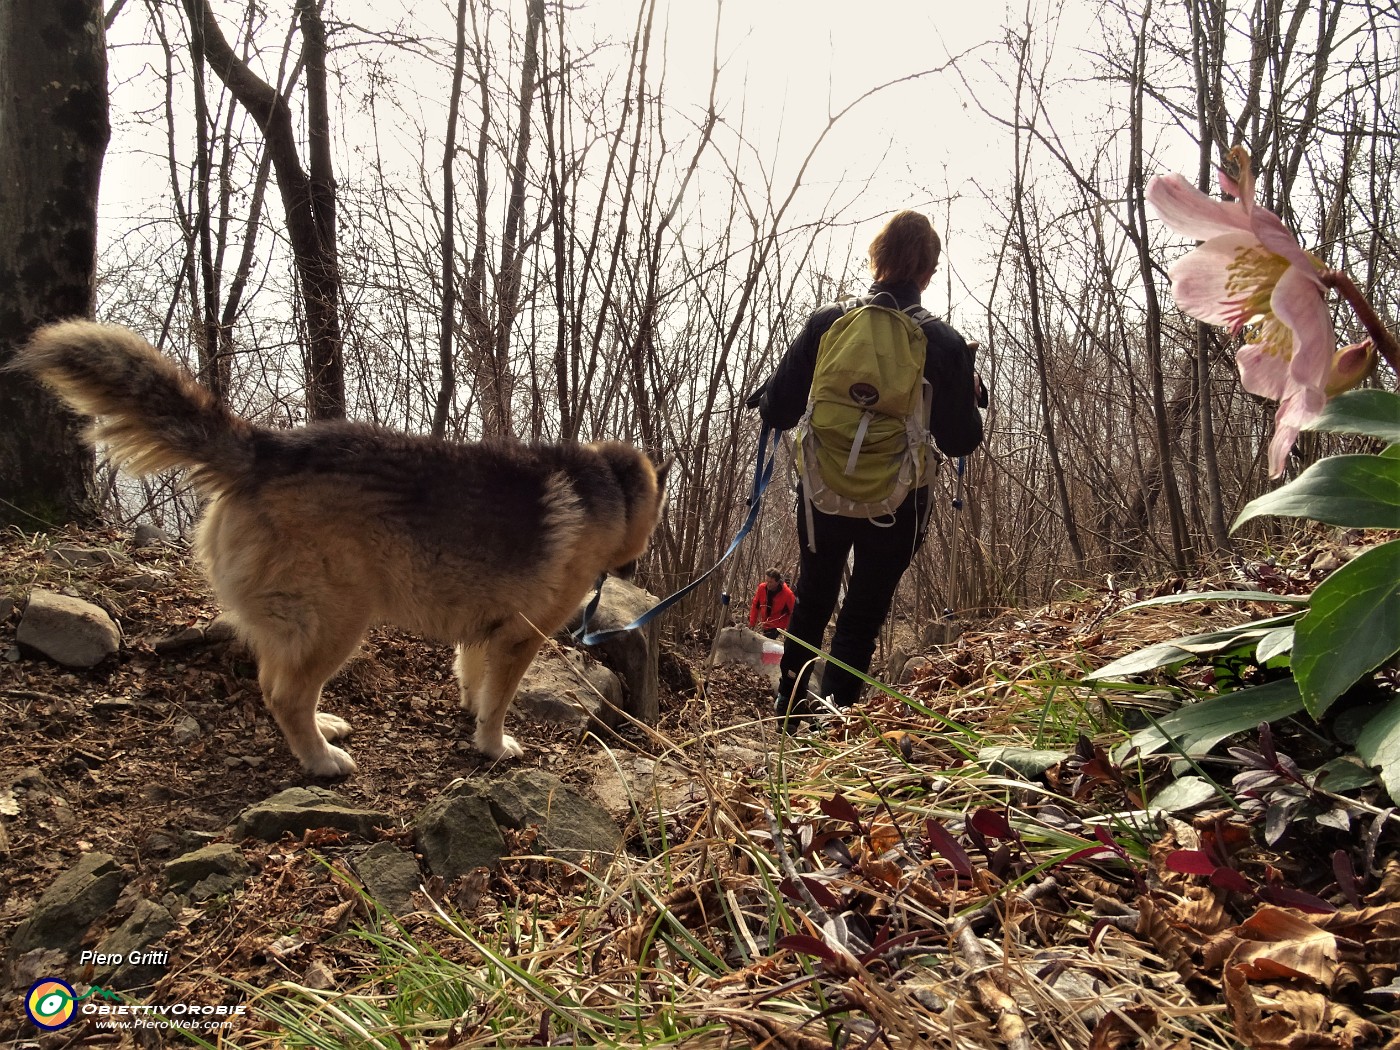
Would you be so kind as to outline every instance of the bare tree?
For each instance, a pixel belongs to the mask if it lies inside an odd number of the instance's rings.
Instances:
[[[191,26],[191,43],[237,99],[262,126],[281,197],[306,317],[306,412],[312,420],[345,417],[344,369],[340,316],[342,294],[337,246],[335,182],[332,165],[326,71],[326,34],[318,0],[295,0],[307,86],[308,165],[303,168],[288,100],[259,76],[233,51],[209,6],[201,0],[182,0]]]
[[[43,322],[75,316],[93,316],[96,263],[97,204],[102,163],[109,136],[104,10],[99,0],[68,4],[0,3],[0,367],[9,362],[20,344]],[[93,454],[78,439],[77,420],[24,376],[0,370],[0,522],[28,528],[94,519]]]

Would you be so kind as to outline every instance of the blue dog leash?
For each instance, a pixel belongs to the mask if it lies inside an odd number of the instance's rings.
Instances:
[[[754,526],[761,507],[761,499],[772,478],[779,437],[778,432],[764,424],[760,437],[751,493],[747,501],[749,509],[746,519],[726,550],[712,567],[696,579],[661,601],[625,627],[599,632],[587,632],[587,626],[600,602],[604,577],[600,577],[594,594],[583,614],[580,626],[571,636],[582,645],[595,645],[643,626],[683,597],[709,577],[734,551]]]

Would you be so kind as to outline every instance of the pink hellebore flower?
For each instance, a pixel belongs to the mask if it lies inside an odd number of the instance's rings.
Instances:
[[[1145,195],[1166,225],[1176,232],[1203,242],[1169,268],[1173,294],[1182,311],[1204,322],[1225,326],[1234,334],[1244,333],[1245,345],[1236,353],[1242,384],[1248,392],[1279,402],[1269,454],[1270,477],[1280,476],[1299,431],[1320,413],[1327,399],[1336,341],[1318,267],[1275,214],[1254,204],[1254,185],[1247,152],[1238,146],[1231,154],[1238,160],[1241,176],[1238,184],[1221,171],[1220,187],[1237,201],[1214,200],[1176,174],[1152,178]]]

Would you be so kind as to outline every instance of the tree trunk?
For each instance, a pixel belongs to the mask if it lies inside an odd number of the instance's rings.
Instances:
[[[97,199],[103,158],[109,135],[104,13],[100,0],[61,4],[0,2],[0,366],[5,365],[34,330],[45,322],[75,316],[92,317],[95,304]],[[93,452],[80,440],[78,420],[26,377],[0,371],[0,525],[13,524],[26,529],[97,518]]]
[[[310,419],[337,419],[345,416],[343,352],[340,324],[341,283],[337,252],[335,183],[331,166],[326,82],[324,26],[315,0],[295,0],[300,22],[307,84],[307,130],[309,171],[302,166],[290,107],[276,89],[258,77],[231,48],[209,7],[198,0],[183,0],[191,25],[192,41],[237,100],[262,125],[281,196],[298,279],[304,301],[307,329],[305,355],[307,413]]]
[[[1149,370],[1160,482],[1170,525],[1172,562],[1177,571],[1185,571],[1191,546],[1173,466],[1173,437],[1164,385],[1161,330],[1160,323],[1161,314],[1151,257],[1145,205],[1145,174],[1143,166],[1143,110],[1146,85],[1146,54],[1148,29],[1151,23],[1152,5],[1149,0],[1143,10],[1136,43],[1131,91],[1131,138],[1127,193],[1128,217],[1127,232],[1138,253],[1144,300],[1144,332]]]
[[[1231,144],[1224,141],[1225,107],[1222,82],[1222,67],[1224,60],[1224,6],[1193,0],[1190,9],[1193,47],[1199,151],[1197,186],[1203,192],[1210,194],[1213,146],[1223,153]],[[1204,475],[1204,498],[1207,527],[1215,551],[1230,551],[1232,545],[1224,518],[1224,497],[1221,485],[1214,423],[1213,380],[1211,369],[1210,336],[1204,323],[1197,322],[1195,336],[1199,435]]]
[[[458,0],[455,55],[442,167],[443,195],[441,257],[441,295],[439,345],[440,382],[431,430],[433,437],[444,437],[456,387],[456,369],[453,337],[456,317],[456,281],[454,264],[455,244],[455,180],[456,138],[464,73],[466,46],[465,30],[467,0]]]

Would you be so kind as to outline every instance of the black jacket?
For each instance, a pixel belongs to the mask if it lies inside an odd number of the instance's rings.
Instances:
[[[929,429],[940,450],[948,456],[963,456],[975,450],[983,440],[982,418],[977,408],[973,350],[953,327],[931,316],[921,323],[927,339],[925,374],[932,391]],[[756,403],[763,421],[778,431],[790,429],[800,421],[808,402],[819,343],[825,333],[845,311],[840,304],[828,304],[815,311],[786,352],[772,375],[748,403]],[[869,293],[889,292],[902,310],[920,303],[920,292],[914,284],[885,284],[874,282]]]

